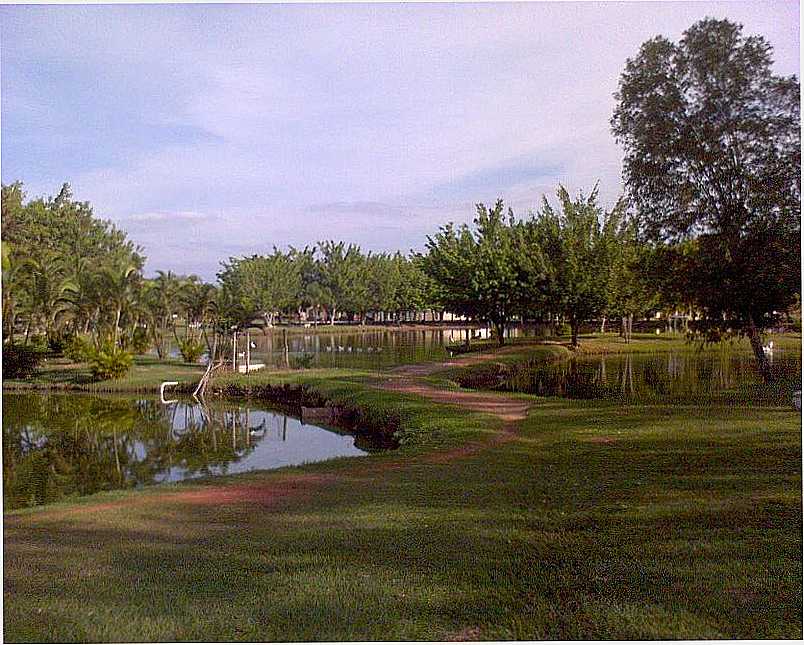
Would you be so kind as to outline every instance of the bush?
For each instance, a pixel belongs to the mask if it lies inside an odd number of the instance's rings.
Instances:
[[[206,348],[202,342],[186,338],[179,341],[178,347],[184,361],[190,363],[197,363],[203,354]]]
[[[64,355],[72,361],[78,363],[87,361],[93,348],[89,341],[84,337],[76,335],[67,342],[64,348]]]
[[[64,354],[65,348],[72,338],[71,336],[66,336],[62,334],[56,334],[47,338],[47,343],[48,349],[52,352],[58,355]]]
[[[28,340],[27,347],[31,347],[36,351],[43,353],[48,351],[48,340],[46,336],[42,334],[31,334]]]
[[[293,357],[290,362],[292,368],[297,369],[307,369],[311,368],[314,358],[314,354],[304,353],[297,357]]]
[[[146,329],[141,327],[137,327],[131,336],[129,343],[129,349],[135,354],[144,354],[151,348],[151,343]]]
[[[115,345],[111,341],[107,341],[98,349],[92,348],[89,353],[88,358],[93,378],[96,380],[105,380],[121,378],[128,373],[133,363],[133,355],[122,348]]]
[[[571,336],[572,331],[569,324],[564,323],[560,325],[557,325],[556,330],[556,335],[562,337],[567,336]]]
[[[41,349],[29,345],[27,346],[19,344],[8,344],[3,346],[2,357],[3,379],[22,379],[30,377],[35,371],[44,357]]]

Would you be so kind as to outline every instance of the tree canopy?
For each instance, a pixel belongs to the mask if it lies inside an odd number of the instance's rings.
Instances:
[[[758,359],[765,362],[758,332],[797,299],[800,277],[800,122],[799,83],[795,77],[781,77],[772,73],[772,46],[761,36],[744,36],[742,26],[726,20],[704,19],[689,28],[677,44],[661,36],[644,43],[635,57],[628,60],[615,96],[617,103],[611,122],[612,130],[625,151],[624,176],[628,195],[638,215],[642,232],[653,241],[671,245],[694,241],[676,256],[687,265],[678,273],[693,276],[684,286],[698,309],[705,314],[707,330],[716,333],[731,328],[748,334]]]

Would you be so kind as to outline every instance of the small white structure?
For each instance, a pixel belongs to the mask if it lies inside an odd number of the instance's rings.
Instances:
[[[177,401],[177,399],[167,400],[164,397],[164,391],[167,386],[173,386],[178,385],[178,382],[172,381],[167,382],[163,382],[160,387],[160,400],[162,404],[166,404],[173,403]]]
[[[238,364],[238,373],[247,373],[265,368],[265,363],[251,363],[247,365],[245,364]]]

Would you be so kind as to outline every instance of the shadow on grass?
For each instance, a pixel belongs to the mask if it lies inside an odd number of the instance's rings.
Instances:
[[[292,499],[273,511],[251,504],[200,506],[173,503],[123,506],[107,512],[39,521],[36,513],[6,518],[6,638],[12,640],[354,640],[441,639],[466,633],[492,639],[764,638],[801,636],[801,559],[800,438],[793,414],[764,410],[747,417],[739,410],[653,407],[561,406],[547,400],[532,412],[518,440],[460,461],[435,464],[409,460],[403,469],[365,470],[366,463],[339,465],[338,476],[304,498]],[[248,481],[269,486],[283,474],[250,475]],[[303,471],[327,471],[324,464]]]

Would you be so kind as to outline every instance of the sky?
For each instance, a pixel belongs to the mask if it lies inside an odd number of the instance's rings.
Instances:
[[[339,238],[375,251],[423,249],[427,236],[448,221],[471,222],[478,202],[489,204],[502,197],[521,217],[533,210],[562,183],[572,192],[590,189],[599,181],[602,202],[609,207],[621,192],[621,153],[610,132],[613,97],[623,66],[645,40],[661,34],[675,40],[694,22],[709,15],[741,22],[745,33],[764,35],[775,48],[775,73],[799,75],[799,5],[792,0],[765,2],[706,2],[411,4],[83,5],[0,6],[0,171],[3,183],[21,180],[29,197],[56,194],[64,181],[70,182],[75,198],[92,204],[98,217],[112,220],[145,249],[147,275],[159,269],[214,278],[221,260]]]

